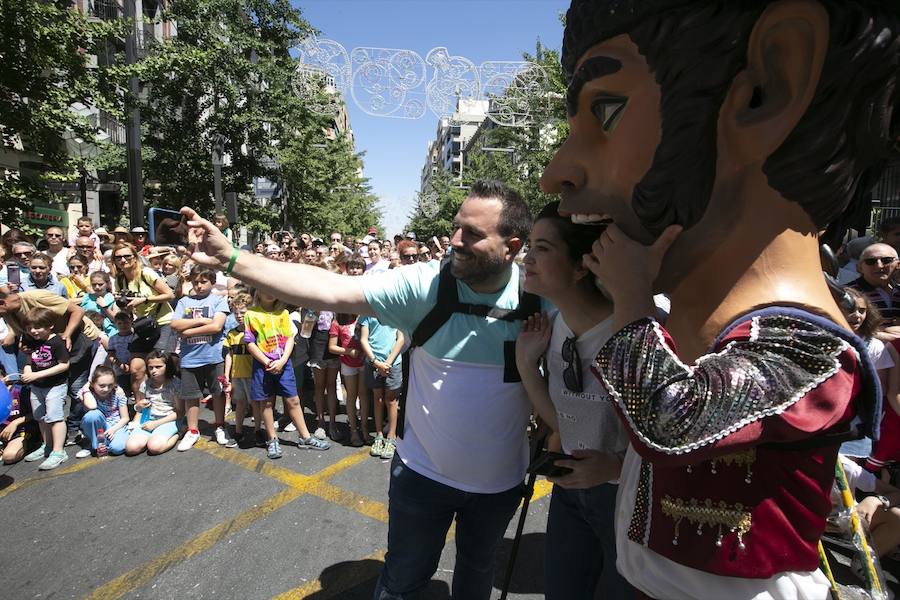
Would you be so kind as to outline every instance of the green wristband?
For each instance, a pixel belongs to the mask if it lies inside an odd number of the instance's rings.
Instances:
[[[226,276],[230,276],[236,264],[239,254],[239,249],[233,245],[231,256],[227,267],[223,274]]]

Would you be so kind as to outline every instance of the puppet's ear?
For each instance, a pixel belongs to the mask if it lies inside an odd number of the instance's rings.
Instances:
[[[817,0],[777,0],[766,8],[755,25],[749,40],[746,68],[735,77],[719,116],[721,140],[728,145],[738,161],[747,164],[762,163],[777,150],[794,129],[807,110],[816,92],[829,44],[829,16],[824,6]]]

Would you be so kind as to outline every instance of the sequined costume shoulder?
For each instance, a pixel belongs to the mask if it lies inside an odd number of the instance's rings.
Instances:
[[[774,307],[741,317],[723,332],[709,351],[692,365],[685,365],[676,354],[673,342],[661,324],[649,318],[634,322],[615,334],[596,356],[595,373],[612,396],[638,451],[652,460],[668,464],[686,464],[734,452],[763,443],[790,443],[849,425],[854,413],[851,401],[861,381],[857,376],[865,356],[858,351],[859,341],[852,334],[819,317],[798,309]],[[877,396],[865,399],[866,404],[878,403]],[[864,412],[878,414],[878,410],[871,406]]]

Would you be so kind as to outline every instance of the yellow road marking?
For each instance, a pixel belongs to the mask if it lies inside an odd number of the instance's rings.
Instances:
[[[325,481],[338,473],[363,461],[368,455],[362,452],[352,454],[310,476],[272,465],[270,461],[260,460],[234,450],[222,448],[206,441],[200,441],[195,447],[211,455],[251,471],[265,475],[288,486],[259,505],[245,510],[234,517],[203,532],[190,540],[123,574],[97,589],[89,596],[89,600],[115,600],[146,584],[173,564],[186,560],[208,549],[220,541],[246,528],[256,521],[265,517],[304,494],[310,494],[351,509],[381,521],[387,521],[387,510],[383,504],[341,489]]]
[[[45,481],[50,480],[76,472],[101,464],[103,460],[93,459],[95,460],[81,460],[65,467],[61,467],[49,472],[45,475],[40,475],[14,483],[0,491],[0,498],[4,497],[16,491]]]
[[[323,586],[320,578],[313,580],[275,596],[272,600],[302,600],[316,593],[317,600],[326,600],[337,596],[368,580],[377,578],[383,565],[386,550],[381,550],[355,561],[346,563],[341,566],[339,573],[334,573],[329,576],[329,586],[327,590]],[[531,502],[533,502],[551,493],[553,484],[544,479],[540,479],[535,482],[535,486]],[[452,541],[455,537],[455,530],[456,520],[451,523],[444,543]],[[514,516],[514,522],[518,516]]]
[[[242,453],[236,453],[232,450],[223,448],[207,441],[202,445],[198,442],[196,447],[216,457],[255,472],[265,475],[293,488],[310,494],[328,502],[341,506],[382,522],[387,522],[387,506],[383,503],[327,483],[331,477],[367,459],[369,455],[366,451],[359,451],[340,460],[310,476],[295,472],[291,470],[273,465],[271,460],[257,459]]]
[[[327,588],[328,595],[319,597],[323,600],[340,594],[368,580],[378,577],[383,563],[386,551],[381,550],[350,563],[340,570],[339,576],[329,579],[334,583]],[[320,578],[287,591],[274,597],[273,600],[301,600],[315,593],[324,592]]]
[[[98,588],[86,598],[90,600],[115,600],[144,585],[172,565],[190,558],[208,549],[221,540],[249,526],[256,521],[270,514],[304,494],[300,489],[288,488],[270,497],[261,504],[243,511],[234,517],[215,526],[201,533],[197,536],[167,552],[123,574]]]
[[[231,519],[214,526],[175,548],[123,574],[95,590],[88,598],[92,600],[108,599],[115,600],[144,585],[175,563],[186,560],[208,549],[220,541],[246,528],[256,521],[265,517],[304,494],[309,494],[385,523],[389,516],[385,504],[330,484],[327,480],[339,473],[366,460],[368,453],[361,451],[350,455],[326,467],[312,475],[306,475],[273,465],[271,461],[255,458],[246,454],[223,448],[204,440],[199,442],[195,447],[215,457],[250,471],[262,474],[284,484],[287,488],[265,500],[262,504],[243,511]],[[325,591],[332,597],[378,575],[386,550],[381,550],[343,568],[337,585],[323,591],[320,578],[276,596],[276,600],[290,600],[304,598],[313,593]],[[77,463],[48,476],[27,480],[0,491],[0,497],[27,485],[86,468],[101,461],[89,461],[84,463]],[[545,496],[552,490],[552,484],[544,480],[536,482],[533,501]],[[448,542],[455,537],[455,521],[446,535]]]
[[[536,481],[532,498],[532,502],[537,500],[551,493],[552,491],[553,484],[545,479],[540,479]]]

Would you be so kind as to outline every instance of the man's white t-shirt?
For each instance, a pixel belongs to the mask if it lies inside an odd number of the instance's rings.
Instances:
[[[463,491],[477,493],[497,493],[511,489],[523,481],[528,457],[526,431],[531,405],[520,382],[503,382],[508,360],[515,359],[510,346],[518,336],[520,323],[455,313],[424,345],[411,351],[410,379],[407,394],[404,438],[398,441],[398,453],[406,466],[423,476]],[[440,263],[434,261],[405,266],[365,278],[364,290],[366,299],[380,321],[410,335],[437,302]],[[513,264],[510,280],[504,288],[495,294],[479,294],[462,282],[456,281],[460,302],[514,309],[519,302],[519,268]]]

